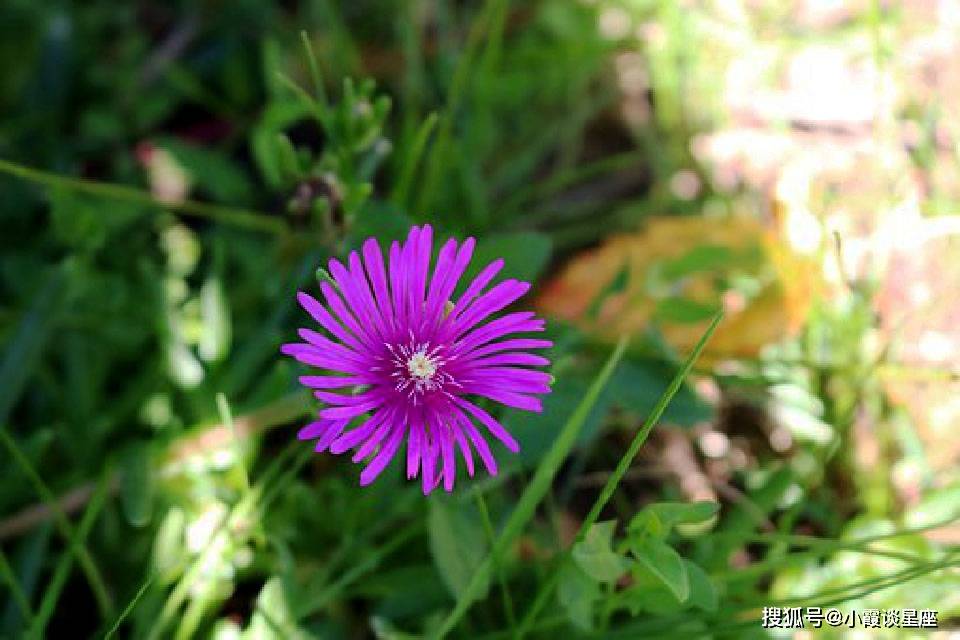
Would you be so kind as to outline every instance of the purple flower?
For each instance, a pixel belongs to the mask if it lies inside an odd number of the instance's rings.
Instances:
[[[549,374],[525,367],[549,365],[548,359],[523,350],[551,347],[551,341],[520,337],[504,338],[510,334],[544,331],[544,321],[530,312],[513,312],[494,319],[488,319],[524,295],[531,285],[511,279],[484,290],[504,265],[500,258],[484,268],[455,302],[450,299],[471,258],[475,243],[472,237],[460,244],[451,238],[442,247],[431,275],[432,229],[429,225],[411,228],[405,243],[392,242],[386,263],[377,240],[370,238],[363,243],[362,256],[352,251],[345,266],[335,259],[328,264],[335,285],[320,283],[325,305],[302,291],[298,301],[330,335],[300,328],[301,343],[283,344],[282,351],[305,364],[325,370],[321,375],[301,376],[300,381],[328,406],[319,411],[319,419],[300,430],[299,439],[316,439],[316,451],[340,454],[354,449],[353,462],[371,459],[359,477],[362,486],[374,481],[406,441],[408,479],[421,473],[424,494],[431,492],[443,480],[445,491],[452,491],[455,477],[455,451],[459,449],[469,475],[474,475],[473,449],[492,476],[498,471],[483,429],[515,453],[519,444],[501,424],[471,398],[480,396],[514,408],[540,412],[543,408],[536,394],[549,393]]]

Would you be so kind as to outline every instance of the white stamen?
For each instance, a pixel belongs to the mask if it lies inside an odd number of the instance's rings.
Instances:
[[[426,382],[431,381],[437,370],[437,365],[434,359],[424,351],[418,351],[409,358],[406,364],[407,369],[410,375],[420,381]]]

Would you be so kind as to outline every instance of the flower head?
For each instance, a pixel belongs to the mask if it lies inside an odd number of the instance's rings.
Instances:
[[[353,462],[370,459],[359,480],[365,486],[374,480],[406,442],[408,479],[422,474],[423,493],[429,493],[442,481],[446,491],[452,491],[455,478],[455,451],[459,449],[469,476],[474,474],[473,450],[492,476],[497,472],[496,462],[485,437],[487,432],[515,453],[520,446],[504,426],[474,401],[479,396],[515,408],[538,412],[543,408],[537,394],[549,393],[549,374],[528,368],[550,364],[546,358],[525,351],[552,346],[547,340],[507,335],[543,331],[545,323],[530,312],[515,312],[490,319],[529,291],[530,284],[510,279],[486,289],[503,265],[501,258],[486,266],[455,301],[450,300],[470,261],[475,243],[472,237],[460,244],[451,238],[440,249],[432,274],[430,268],[433,245],[432,228],[413,227],[404,243],[392,242],[386,262],[378,242],[373,237],[363,242],[361,255],[352,251],[345,266],[335,259],[328,264],[334,284],[320,283],[324,304],[302,291],[298,296],[301,305],[328,334],[300,328],[301,343],[283,344],[282,352],[325,372],[299,378],[325,405],[315,421],[302,428],[298,438],[316,440],[316,451],[340,454],[354,449]]]

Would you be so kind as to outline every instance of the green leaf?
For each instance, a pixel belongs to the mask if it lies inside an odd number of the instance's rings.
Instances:
[[[188,143],[180,139],[165,138],[158,141],[157,146],[166,149],[186,171],[196,186],[218,202],[234,204],[249,202],[251,198],[250,178],[229,156],[219,151]]]
[[[613,583],[628,570],[628,565],[622,557],[613,551],[613,538],[616,522],[612,520],[595,524],[588,531],[583,541],[575,544],[572,550],[572,556],[577,565],[588,575],[595,580],[601,582]]]
[[[225,357],[229,350],[231,339],[231,319],[226,294],[225,296],[220,278],[212,277],[205,281],[200,290],[200,306],[202,325],[198,346],[199,355],[207,362],[219,361]]]
[[[6,345],[0,358],[0,429],[4,426],[40,359],[52,330],[58,320],[63,309],[73,298],[72,279],[68,278],[70,262],[56,267],[46,277],[34,296],[27,310],[13,332],[6,334]]]
[[[587,317],[597,319],[604,302],[611,296],[621,293],[627,289],[630,273],[628,260],[624,264],[611,281],[606,284],[590,303],[586,313]]]
[[[552,251],[552,243],[549,237],[543,234],[534,232],[518,232],[506,234],[491,234],[478,239],[470,267],[461,280],[461,288],[466,286],[482,269],[499,257],[506,263],[498,277],[505,278],[513,278],[533,283],[546,266]]]
[[[710,520],[719,512],[719,504],[711,501],[700,501],[692,503],[666,502],[650,504],[634,516],[629,526],[630,531],[638,534],[651,536],[661,539],[665,538],[676,525],[701,523]]]
[[[656,577],[665,584],[680,602],[686,601],[690,593],[690,584],[684,560],[678,555],[674,549],[658,538],[647,536],[638,536],[631,540],[631,550],[640,563]]]
[[[161,523],[154,539],[153,556],[153,563],[160,579],[165,584],[170,584],[179,576],[187,560],[185,541],[186,515],[180,507],[173,507],[168,510]]]
[[[381,616],[373,616],[370,620],[370,627],[376,640],[421,640],[422,636],[414,634],[406,633],[397,629],[389,620]]]
[[[120,491],[122,508],[125,516],[130,524],[135,527],[142,527],[148,524],[152,516],[154,493],[151,452],[149,443],[138,443],[130,447],[121,457],[121,482]]]
[[[672,296],[658,301],[654,313],[656,318],[663,322],[679,324],[693,324],[705,321],[714,316],[719,310],[719,305],[715,303],[711,304],[704,303],[676,296]]]
[[[578,567],[575,563],[567,561],[562,566],[559,573],[558,598],[572,623],[582,630],[593,631],[593,616],[594,604],[600,599],[601,593],[598,583]]]
[[[665,280],[672,281],[685,276],[704,271],[714,271],[728,268],[735,256],[731,248],[725,246],[705,244],[695,247],[683,255],[675,259],[662,262],[660,274]]]
[[[483,560],[487,551],[485,538],[481,521],[473,508],[467,505],[440,499],[431,500],[428,524],[431,552],[436,566],[444,582],[454,597],[461,597]],[[478,597],[484,597],[490,585],[486,580],[478,592]]]
[[[658,578],[647,570],[644,566],[637,564],[633,573],[635,584],[624,592],[624,604],[635,617],[642,612],[664,615],[676,614],[684,609],[684,604],[680,602],[675,594]]]
[[[507,547],[512,544],[533,516],[537,506],[547,493],[558,470],[571,451],[583,425],[609,380],[613,371],[625,353],[627,342],[626,338],[622,338],[572,414],[568,418],[551,447],[538,466],[536,471],[526,487],[493,547],[471,579],[467,587],[458,599],[455,608],[448,615],[432,637],[442,638],[453,629],[488,583],[493,566],[503,555]]]
[[[565,374],[556,380],[549,395],[543,399],[543,412],[509,411],[504,414],[503,422],[511,432],[515,434],[520,446],[520,450],[515,459],[518,464],[526,468],[534,468],[551,448],[562,426],[554,417],[558,415],[569,415],[575,410],[589,387],[590,382],[585,366],[583,370],[568,369]],[[576,446],[581,447],[598,436],[603,420],[610,410],[611,394],[609,388],[603,390],[587,416],[578,437]],[[614,385],[612,379],[608,386]]]
[[[310,637],[297,627],[283,583],[279,577],[275,576],[270,578],[262,588],[256,601],[254,611],[249,625],[242,636],[245,640],[267,640],[271,639],[282,640],[288,639],[296,640]]]
[[[684,559],[684,563],[690,585],[690,592],[687,604],[711,613],[717,611],[719,603],[718,594],[710,578],[702,568],[694,562]]]
[[[612,401],[627,411],[640,415],[648,415],[662,394],[670,379],[675,373],[675,367],[669,363],[647,359],[641,360],[625,360],[618,368],[611,382],[609,389]],[[671,424],[686,427],[690,427],[709,419],[713,416],[713,409],[699,398],[689,385],[684,384],[680,387],[663,414],[663,420]]]
[[[273,189],[281,189],[284,185],[284,174],[281,155],[277,143],[277,135],[296,122],[310,116],[310,106],[299,101],[273,102],[263,111],[260,122],[256,126],[251,133],[250,142],[253,157],[266,183]]]

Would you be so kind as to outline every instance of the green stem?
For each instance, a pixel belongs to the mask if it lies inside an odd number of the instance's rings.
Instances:
[[[243,228],[268,232],[283,236],[288,230],[286,224],[279,218],[253,211],[193,201],[186,201],[175,203],[168,203],[157,200],[149,193],[132,187],[79,178],[58,175],[19,165],[0,158],[0,173],[4,173],[52,188],[61,188],[111,199],[160,208],[186,215],[208,219]]]
[[[472,75],[472,68],[481,51],[481,45],[492,46],[496,41],[496,37],[484,38],[492,34],[496,34],[502,26],[505,19],[508,0],[488,0],[482,10],[482,15],[475,21],[469,34],[466,48],[455,71],[447,97],[445,110],[440,119],[438,131],[417,204],[417,210],[423,214],[432,203],[434,191],[442,176],[443,171],[449,168],[451,164],[446,157],[449,143],[452,134],[453,122],[464,96],[468,80]]]
[[[43,638],[47,624],[54,611],[56,605],[68,578],[80,546],[84,544],[94,523],[99,515],[106,498],[110,475],[109,471],[103,475],[91,500],[82,518],[75,537],[71,542],[65,553],[61,556],[39,607],[37,615],[31,626],[30,637]]]
[[[111,597],[102,576],[85,545],[79,542],[77,533],[64,513],[57,500],[10,434],[0,426],[0,439],[6,447],[17,464],[28,478],[36,491],[53,515],[58,529],[71,548],[76,547],[77,559],[86,576],[96,601],[101,617],[105,620],[112,618],[113,605]]]
[[[382,561],[412,539],[422,531],[422,523],[418,522],[410,526],[405,530],[394,536],[390,540],[342,575],[340,579],[333,583],[305,605],[297,614],[298,619],[309,616],[318,611],[335,598],[351,584],[378,567]]]
[[[8,561],[6,554],[0,548],[0,575],[8,585],[14,602],[20,610],[24,620],[32,625],[33,612],[30,603]]]
[[[870,544],[908,535],[916,535],[947,526],[957,521],[958,516],[954,515],[949,518],[925,525],[889,533],[870,536],[854,540],[834,540],[805,536],[773,534],[755,534],[752,538],[763,543],[786,538],[791,539],[798,545],[804,544],[813,548],[809,551],[797,552],[768,561],[759,562],[744,568],[712,574],[712,579],[720,581],[737,581],[756,577],[785,564],[806,557],[825,555],[832,552],[848,550],[854,552],[864,549]],[[735,532],[724,533],[711,534],[711,538],[735,537],[739,540],[743,535]]]
[[[114,623],[104,636],[104,640],[111,640],[119,629],[122,624],[132,611],[143,596],[156,577],[152,571],[140,587],[137,592],[118,617]]]
[[[597,520],[602,510],[610,499],[619,483],[630,467],[634,459],[675,394],[679,391],[686,378],[722,319],[722,312],[716,315],[686,361],[676,375],[641,428],[634,437],[628,450],[621,458],[578,530],[574,543],[582,541],[589,530]],[[548,599],[559,579],[559,571],[555,569],[551,574],[548,580],[543,583],[531,607],[522,621],[516,635],[519,640],[529,631],[541,609],[545,606]]]
[[[460,621],[476,599],[484,584],[488,582],[491,570],[508,546],[513,542],[533,516],[538,505],[548,491],[555,475],[573,447],[584,423],[625,352],[628,341],[624,336],[618,343],[612,354],[594,380],[581,401],[560,431],[552,446],[540,463],[533,477],[507,521],[499,538],[474,573],[470,581],[458,598],[454,608],[430,638],[443,639]]]
[[[508,623],[512,627],[516,626],[516,621],[512,599],[504,574],[502,563],[498,563],[494,566],[502,596],[504,609]],[[478,508],[489,543],[492,547],[496,539],[495,532],[482,491],[475,494]]]

